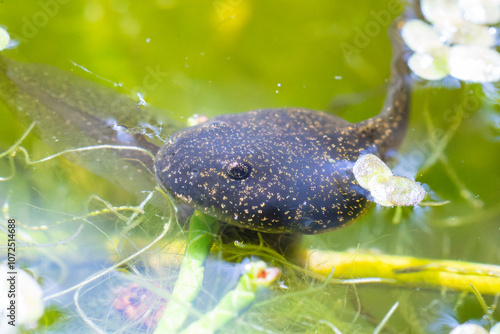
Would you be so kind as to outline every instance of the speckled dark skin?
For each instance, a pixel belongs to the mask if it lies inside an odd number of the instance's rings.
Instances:
[[[406,128],[410,95],[410,86],[405,63],[400,56],[395,54],[391,82],[385,105],[378,116],[359,123],[353,124],[333,115],[318,111],[294,108],[257,110],[244,113],[218,116],[204,123],[178,132],[161,148],[156,157],[155,167],[157,182],[168,193],[199,210],[230,224],[247,229],[269,233],[292,233],[315,234],[339,228],[353,222],[364,214],[367,208],[367,193],[356,182],[352,172],[353,165],[360,154],[373,153],[384,159],[387,152],[398,147],[403,138]]]

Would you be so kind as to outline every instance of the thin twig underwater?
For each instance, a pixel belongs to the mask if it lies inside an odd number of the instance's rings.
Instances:
[[[406,131],[411,84],[403,55],[396,50],[388,96],[380,115],[359,123],[350,123],[333,116],[301,108],[260,110],[243,114],[219,116],[188,129],[178,120],[165,115],[160,123],[150,116],[160,112],[111,89],[47,65],[22,63],[0,56],[0,99],[29,128],[24,135],[0,155],[9,167],[0,182],[11,182],[31,168],[41,171],[62,161],[78,173],[77,166],[82,166],[112,183],[113,189],[129,194],[130,204],[116,205],[100,193],[93,193],[86,212],[68,215],[61,209],[56,220],[50,216],[50,210],[38,209],[33,202],[28,206],[40,214],[40,224],[30,224],[26,218],[17,219],[19,246],[26,250],[26,263],[37,262],[37,256],[28,250],[73,245],[75,239],[81,239],[89,248],[83,254],[98,255],[89,273],[82,262],[61,261],[67,254],[40,252],[58,266],[60,277],[47,286],[44,295],[45,306],[75,303],[74,313],[94,331],[104,333],[128,329],[154,332],[210,333],[243,325],[246,331],[284,332],[291,325],[305,331],[362,332],[396,332],[390,323],[402,317],[415,328],[425,333],[425,326],[440,314],[436,310],[432,318],[416,319],[411,305],[397,294],[414,293],[425,298],[437,289],[457,309],[468,298],[477,298],[481,309],[488,315],[485,326],[493,326],[495,321],[493,296],[500,292],[500,268],[494,265],[399,255],[388,255],[372,250],[339,251],[302,247],[300,235],[323,233],[349,224],[367,214],[375,187],[394,177],[386,165],[379,166],[385,173],[366,177],[368,187],[361,187],[351,170],[358,157],[372,155],[390,162]],[[445,137],[436,143],[423,164],[426,173],[437,162],[451,164],[443,152],[461,124],[454,123]],[[364,287],[381,290],[388,298],[376,313],[362,305]],[[29,149],[30,132],[35,132],[55,151],[44,157]],[[432,204],[437,196],[410,179],[419,199],[403,202],[413,205],[422,200],[425,189]],[[2,231],[15,211],[11,201],[5,200]],[[397,211],[398,221],[418,211],[404,208]],[[468,191],[453,172],[447,171],[454,184]],[[383,201],[388,207],[400,202],[388,196]],[[107,303],[101,313],[93,310],[97,302]],[[304,238],[327,240],[328,233]],[[79,268],[87,275],[71,277]],[[329,207],[324,206],[325,198],[333,198]],[[91,290],[102,297],[99,301],[91,296]],[[330,300],[319,306],[314,300]],[[313,318],[323,310],[324,318]],[[440,207],[426,207],[427,213]],[[98,238],[88,230],[98,231]]]

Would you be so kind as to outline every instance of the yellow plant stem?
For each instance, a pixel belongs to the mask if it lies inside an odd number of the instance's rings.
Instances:
[[[364,278],[373,277],[391,280],[400,285],[416,287],[428,287],[432,288],[445,287],[461,291],[473,292],[473,287],[482,294],[489,294],[494,295],[500,293],[500,266],[468,262],[445,260],[438,260],[401,256],[356,252],[343,252],[312,250],[303,250],[299,257],[303,265],[310,270],[326,277],[333,271],[333,277],[340,278]]]
[[[332,277],[336,278],[351,279],[375,278],[380,279],[379,283],[390,282],[403,286],[439,289],[444,287],[460,291],[473,292],[472,284],[480,294],[496,295],[500,293],[500,266],[496,265],[459,261],[418,258],[407,256],[400,256],[363,252],[346,251],[342,252],[310,249],[303,249],[297,253],[295,260],[298,264],[320,276],[328,277],[334,270]],[[159,259],[155,256],[155,262],[150,264],[155,268],[179,263],[184,250],[185,244],[175,242],[166,247],[165,257]],[[211,252],[217,252],[221,250],[217,245],[213,245]]]

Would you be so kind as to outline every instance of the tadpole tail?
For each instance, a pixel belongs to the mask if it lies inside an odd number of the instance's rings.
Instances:
[[[406,12],[395,20],[391,25],[388,31],[392,48],[391,73],[389,81],[389,86],[385,101],[381,111],[378,115],[365,121],[358,123],[359,126],[366,129],[364,131],[371,133],[375,143],[378,145],[381,153],[385,153],[391,150],[396,150],[403,140],[407,129],[407,125],[410,113],[410,107],[412,84],[411,72],[408,66],[407,61],[411,52],[402,39],[401,34],[401,29],[404,23],[410,18],[414,16],[413,9],[409,8]]]
[[[66,158],[115,183],[130,191],[138,191],[136,186],[139,182],[145,187],[154,188],[154,176],[145,170],[138,174],[138,170],[146,168],[153,172],[153,158],[161,142],[157,144],[152,142],[141,133],[137,133],[135,129],[146,120],[151,108],[141,106],[132,98],[113,89],[52,66],[42,64],[17,62],[0,54],[0,100],[16,117],[26,127],[33,122],[37,123],[35,129],[40,138],[57,152],[85,147],[93,147],[99,145],[115,145],[140,147],[145,151],[133,150],[96,149],[74,154],[65,154]]]

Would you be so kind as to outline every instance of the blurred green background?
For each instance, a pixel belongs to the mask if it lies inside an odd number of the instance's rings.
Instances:
[[[17,47],[3,52],[6,56],[19,61],[49,64],[118,90],[133,97],[139,92],[151,106],[164,110],[167,117],[184,121],[193,114],[212,116],[261,108],[300,107],[330,111],[354,122],[378,114],[383,102],[385,87],[390,71],[390,47],[384,13],[394,18],[395,1],[363,1],[352,3],[331,0],[301,1],[216,0],[94,1],[43,0],[18,2],[5,0],[0,3],[0,22],[19,43]],[[420,83],[416,85],[407,139],[393,162],[397,174],[412,177],[425,184],[433,201],[451,201],[442,207],[406,208],[402,210],[375,208],[359,222],[341,230],[303,239],[305,246],[326,249],[343,250],[351,248],[375,249],[384,253],[500,264],[500,162],[499,145],[500,127],[496,86],[486,87],[488,98],[481,91],[482,87],[461,85],[452,79],[439,83]],[[245,316],[236,324],[241,332],[253,332],[258,325],[275,333],[279,328],[298,333],[333,332],[319,320],[331,321],[348,333],[370,331],[398,299],[403,305],[388,323],[387,333],[424,333],[429,331],[429,325],[453,317],[461,322],[482,317],[477,300],[454,293],[364,286],[356,289],[341,287],[315,287],[314,283],[291,280],[290,291],[307,291],[296,296],[283,293],[281,301],[262,301],[256,309],[260,317]],[[82,215],[98,206],[87,201],[94,193],[116,206],[137,204],[136,200],[107,181],[63,159],[27,168],[22,158],[15,158],[17,174],[11,181],[0,183],[0,200],[9,204],[10,213],[30,226],[51,225],[69,215]],[[87,229],[74,239],[57,245],[51,251],[68,271],[78,262],[91,267],[109,261],[109,255],[98,242],[107,243],[107,236],[93,229]],[[0,104],[0,150],[5,150],[17,140],[26,129],[7,108]],[[44,232],[32,232],[36,242],[50,244],[69,239],[75,229],[54,227]],[[36,157],[40,158],[54,152],[33,135],[22,144]],[[112,237],[121,230],[119,222],[105,218],[93,222]],[[36,262],[48,261],[46,257],[37,258],[37,247],[27,251],[23,265],[37,268]],[[82,280],[96,268],[66,276],[66,286]],[[53,276],[54,267],[40,265],[39,276]],[[10,168],[6,159],[0,161],[0,176],[8,175]],[[494,303],[494,298],[486,297],[489,304]],[[364,320],[356,320],[358,311]],[[69,252],[59,259],[61,252]]]

